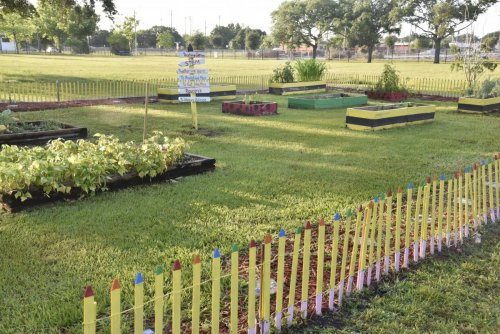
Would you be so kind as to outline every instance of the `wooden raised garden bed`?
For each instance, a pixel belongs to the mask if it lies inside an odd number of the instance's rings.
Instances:
[[[309,96],[293,97],[288,99],[288,108],[299,109],[312,109],[343,108],[366,105],[368,102],[368,97],[365,95],[348,94],[340,93],[335,93],[333,94],[328,94]]]
[[[236,85],[214,85],[210,87],[210,93],[205,93],[197,94],[197,97],[209,97],[214,100],[236,99]],[[168,88],[158,88],[158,102],[179,103],[178,97],[188,97],[188,94],[179,94],[178,88],[174,87]]]
[[[355,130],[376,130],[430,122],[434,120],[436,106],[432,105],[409,103],[402,103],[402,104],[371,106],[348,108],[346,114],[346,124],[347,128]]]
[[[83,139],[87,138],[87,128],[83,128],[61,123],[56,123],[60,128],[58,129],[50,130],[19,133],[4,133],[0,134],[0,145],[6,144],[11,145],[43,145],[50,141],[59,138],[69,140]],[[21,122],[37,126],[39,125],[44,121],[32,121],[30,122]],[[19,122],[15,124],[22,124]],[[53,125],[55,123],[51,121]]]
[[[458,111],[466,113],[487,113],[495,111],[500,111],[500,97],[487,98],[485,99],[465,97],[460,97],[458,103]]]
[[[276,102],[268,102],[252,101],[247,104],[243,101],[227,101],[222,103],[222,112],[240,115],[254,116],[277,115],[278,105]]]
[[[310,93],[317,93],[326,92],[326,81],[312,81],[308,82],[304,82],[282,83],[269,83],[269,93],[279,95],[288,95]]]
[[[116,190],[132,186],[160,182],[170,179],[203,173],[215,169],[215,159],[193,154],[185,154],[185,160],[173,166],[169,167],[167,171],[152,178],[147,177],[141,178],[134,172],[127,173],[123,175],[116,175],[111,177],[106,183],[108,190]],[[64,200],[77,199],[84,195],[79,189],[73,188],[69,194],[51,192],[50,197],[45,195],[42,189],[29,189],[32,196],[23,202],[18,198],[11,194],[0,194],[0,201],[4,210],[11,212],[17,212],[35,206],[46,203]]]

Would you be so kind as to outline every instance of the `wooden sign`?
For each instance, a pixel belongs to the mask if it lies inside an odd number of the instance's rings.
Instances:
[[[179,94],[197,94],[210,93],[210,88],[204,87],[199,87],[195,88],[179,88],[178,90]]]
[[[180,68],[175,72],[179,75],[208,75],[208,69],[204,68],[195,69],[193,68]]]
[[[210,83],[207,81],[179,81],[178,83],[178,87],[180,88],[199,87],[210,87]]]
[[[211,100],[211,98],[209,97],[180,97],[178,98],[179,102],[210,102]]]
[[[180,58],[181,57],[196,58],[205,58],[205,55],[207,55],[203,52],[192,51],[192,52],[183,51],[179,53]]]
[[[178,75],[178,79],[183,81],[186,80],[198,81],[205,80],[209,80],[209,76],[207,75]]]
[[[196,59],[185,61],[180,62],[178,66],[185,67],[197,65],[205,64],[205,59],[201,58],[203,59]]]

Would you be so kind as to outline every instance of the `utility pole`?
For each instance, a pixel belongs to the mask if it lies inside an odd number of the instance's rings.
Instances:
[[[220,26],[221,25],[220,20],[221,22],[221,17],[219,14],[218,19],[219,19],[218,26]]]
[[[205,37],[207,34],[207,30],[206,19],[205,22]]]
[[[170,10],[170,16],[171,20],[170,24],[171,22],[170,27],[172,30],[173,26],[173,12],[174,11]]]
[[[187,17],[185,17],[185,35],[187,35],[187,27],[186,29],[187,26],[187,22],[186,24],[187,20]]]
[[[192,18],[193,17],[189,16],[190,28],[190,35],[192,35]]]

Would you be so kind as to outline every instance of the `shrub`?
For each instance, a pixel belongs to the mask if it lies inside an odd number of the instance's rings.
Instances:
[[[275,83],[289,83],[294,82],[294,70],[290,63],[291,62],[286,62],[284,66],[282,67],[275,68],[273,71],[273,75],[272,76],[271,81]]]
[[[484,80],[482,84],[477,93],[477,96],[484,99],[487,98],[500,97],[500,78],[496,79],[488,79]]]
[[[395,68],[390,65],[385,64],[381,77],[374,87],[374,91],[378,93],[401,92],[406,91],[405,87],[401,84],[399,76]]]
[[[297,60],[295,63],[295,68],[297,72],[297,78],[299,82],[312,81],[318,81],[324,78],[326,74],[327,68],[326,64],[324,62],[320,62],[314,59],[307,60]]]

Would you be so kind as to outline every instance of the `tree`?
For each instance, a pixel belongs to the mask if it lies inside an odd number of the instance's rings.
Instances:
[[[175,37],[171,31],[166,31],[158,35],[157,42],[157,46],[159,47],[168,48],[172,48],[175,44],[176,40]]]
[[[219,48],[225,48],[236,35],[242,28],[239,24],[234,24],[232,23],[227,26],[222,26],[218,25],[211,31],[210,35],[210,39],[213,46]]]
[[[272,36],[266,35],[262,38],[261,42],[261,46],[260,47],[264,49],[270,49],[274,46],[274,42],[272,38]]]
[[[97,24],[99,20],[99,16],[95,12],[93,8],[87,5],[82,6],[76,5],[71,13],[69,17],[68,34],[69,36],[66,44],[72,47],[73,52],[78,53],[88,54],[90,51],[88,37],[94,34],[97,28]]]
[[[100,47],[109,45],[108,40],[107,42],[108,37],[112,34],[107,30],[99,30],[96,32],[90,37],[89,42],[90,45],[96,47]]]
[[[34,5],[28,0],[0,0],[0,15],[10,13],[16,13],[24,17],[33,16],[36,12]],[[88,5],[94,9],[96,2],[101,2],[103,11],[105,12],[109,18],[111,18],[118,13],[115,6],[114,0],[92,0],[88,1],[82,1],[83,5]],[[38,0],[38,6],[42,3],[45,5],[53,5],[58,6],[61,1],[59,0]],[[73,7],[73,5],[77,4],[77,0],[71,0],[70,6]]]
[[[251,30],[246,33],[245,40],[245,48],[248,50],[255,50],[259,48],[261,43],[261,36],[258,32],[254,30]]]
[[[375,47],[380,41],[382,34],[387,33],[399,32],[399,28],[395,19],[391,14],[395,6],[395,1],[391,0],[350,0],[349,2],[353,5],[351,10],[345,10],[345,17],[349,27],[348,32],[349,40],[354,44],[361,46],[366,46],[368,55],[368,63],[372,62],[372,55]]]
[[[114,54],[120,54],[120,52],[127,51],[125,52],[130,52],[130,47],[129,43],[127,39],[120,31],[116,30],[113,30],[107,40],[111,48],[111,52]]]
[[[326,33],[333,30],[335,17],[338,15],[338,3],[331,0],[292,0],[283,2],[277,9],[271,13],[272,19],[272,34],[273,38],[276,42],[290,46],[299,46],[304,44],[313,48],[313,58],[316,58],[317,48]]]
[[[187,42],[191,44],[194,50],[204,50],[205,48],[209,43],[208,39],[204,34],[199,31],[196,31],[193,35],[189,36]]]
[[[494,50],[500,38],[500,31],[497,31],[484,35],[481,41],[481,45],[487,50],[490,51]]]
[[[51,39],[60,53],[62,50],[63,44],[66,40],[68,36],[69,23],[70,23],[69,17],[73,8],[73,0],[63,0],[59,2],[42,1],[38,2],[37,11],[38,15],[36,18],[37,26],[40,31],[42,36]]]
[[[230,48],[235,49],[244,49],[245,47],[245,43],[246,31],[250,28],[246,28],[244,29],[240,29],[229,43]]]
[[[137,31],[137,40],[138,46],[144,47],[148,47],[153,48],[157,46],[158,39],[161,33],[170,32],[174,38],[174,42],[182,42],[182,38],[176,29],[164,26],[154,26],[149,29]]]
[[[15,12],[5,13],[0,16],[0,32],[5,33],[7,37],[11,38],[14,42],[16,49],[16,53],[20,54],[19,53],[19,46],[20,42],[30,39],[34,32],[34,28],[30,19],[23,18],[21,15]]]
[[[419,29],[422,35],[432,39],[435,51],[434,58],[434,64],[440,64],[440,52],[442,40],[469,26],[476,20],[478,16],[486,11],[491,5],[495,4],[499,0],[399,0],[399,4],[395,10],[398,16],[403,18],[404,21],[413,25]]]
[[[396,36],[392,35],[389,35],[384,38],[384,42],[387,48],[388,47],[390,50],[392,56],[394,53],[394,51],[395,45],[397,41],[398,40]]]
[[[426,37],[419,36],[413,40],[410,45],[411,49],[416,50],[428,49],[432,47],[432,40]]]
[[[127,39],[129,46],[129,50],[131,51],[137,47],[135,43],[136,33],[136,29],[139,24],[139,20],[137,20],[134,15],[134,17],[125,17],[125,19],[123,23],[119,27],[120,30],[122,35]]]

